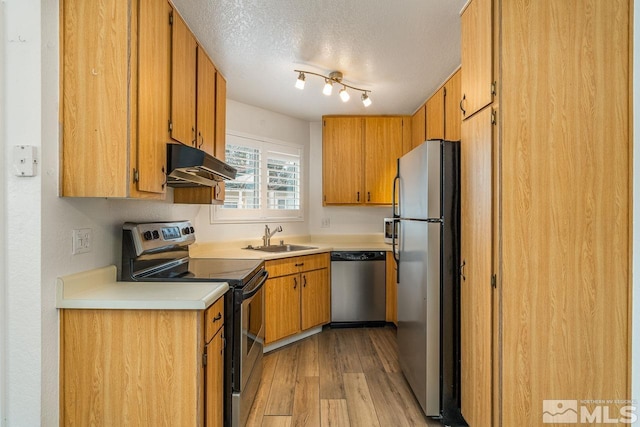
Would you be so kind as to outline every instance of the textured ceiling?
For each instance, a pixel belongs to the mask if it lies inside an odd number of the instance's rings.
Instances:
[[[234,100],[309,121],[319,121],[324,114],[411,114],[460,65],[460,10],[468,0],[172,0],[176,7],[227,80],[227,96]],[[331,97],[322,96],[323,79],[307,74],[305,90],[301,91],[293,87],[297,76],[293,69],[303,69],[326,75],[337,69],[343,73],[345,83],[371,91],[372,106],[365,108],[360,101],[360,93],[351,91],[351,101],[342,103],[335,87]]]

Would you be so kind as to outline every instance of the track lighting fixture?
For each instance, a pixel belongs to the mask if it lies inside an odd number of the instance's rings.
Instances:
[[[305,84],[305,75],[309,74],[318,76],[325,79],[325,83],[322,93],[328,97],[332,94],[333,84],[334,82],[344,86],[339,92],[339,96],[344,103],[350,100],[350,95],[347,90],[347,88],[362,92],[361,100],[364,106],[366,107],[370,106],[372,102],[368,95],[370,91],[352,86],[347,84],[342,81],[343,76],[341,72],[337,71],[332,72],[327,76],[313,72],[300,70],[293,70],[298,73],[298,78],[296,82],[295,87],[302,90]]]

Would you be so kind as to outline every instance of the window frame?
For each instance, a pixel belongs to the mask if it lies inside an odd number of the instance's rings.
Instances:
[[[267,138],[234,131],[227,131],[226,136],[227,143],[241,145],[246,143],[245,147],[260,148],[260,197],[261,205],[260,209],[241,209],[225,208],[221,205],[211,205],[210,210],[210,223],[262,223],[271,221],[284,222],[304,222],[304,209],[306,196],[304,176],[304,145],[296,143]],[[298,180],[299,190],[299,209],[295,210],[273,209],[268,209],[268,197],[267,192],[268,174],[267,163],[269,151],[280,153],[296,157],[293,153],[297,151],[299,160],[299,176]]]

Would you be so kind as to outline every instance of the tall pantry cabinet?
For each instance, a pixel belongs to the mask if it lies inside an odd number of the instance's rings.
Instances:
[[[463,332],[461,345],[462,381],[461,399],[463,416],[472,426],[542,426],[544,414],[563,412],[551,400],[576,401],[579,421],[583,405],[592,415],[592,422],[603,423],[605,409],[609,419],[628,420],[620,410],[630,398],[631,204],[631,1],[472,0],[462,12],[462,182],[462,294]],[[591,400],[611,401],[599,415]],[[489,35],[489,48],[472,46]],[[484,196],[476,194],[481,186],[486,192]],[[486,398],[477,395],[488,387]]]

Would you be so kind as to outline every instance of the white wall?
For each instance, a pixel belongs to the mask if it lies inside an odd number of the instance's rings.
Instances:
[[[6,380],[5,355],[7,344],[5,326],[5,320],[6,282],[5,256],[7,252],[5,237],[7,223],[5,219],[5,181],[4,174],[0,174],[0,427],[4,425],[5,415],[5,388]],[[0,165],[4,165],[5,153],[4,102],[4,91],[5,37],[5,5],[4,1],[0,1],[0,110],[0,160]]]

